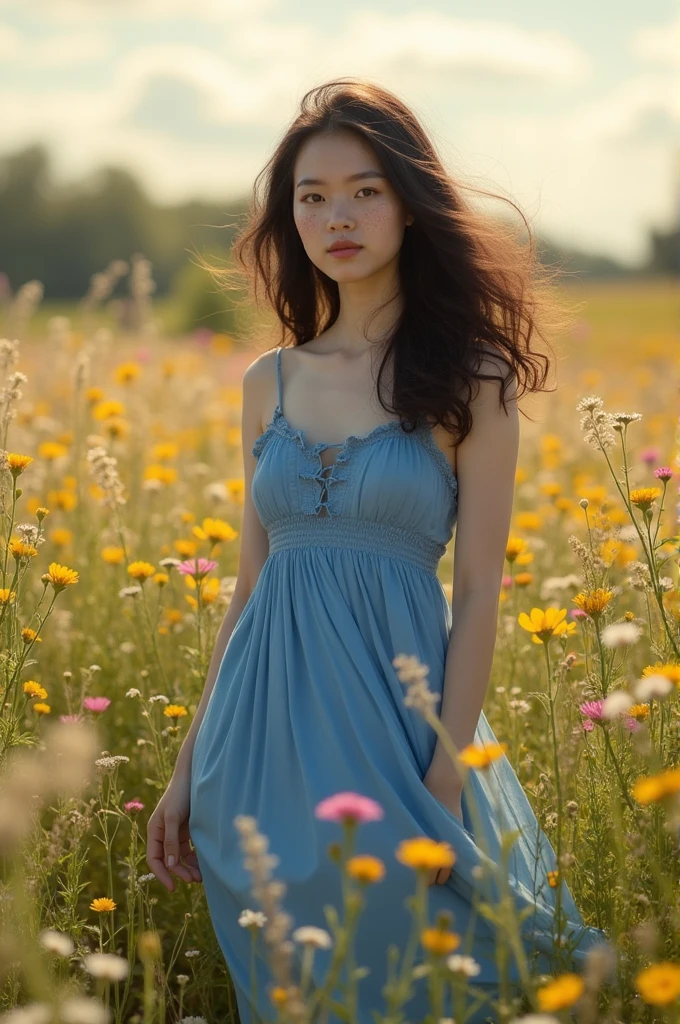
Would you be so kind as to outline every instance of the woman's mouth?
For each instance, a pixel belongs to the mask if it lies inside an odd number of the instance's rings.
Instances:
[[[359,246],[347,246],[341,247],[329,251],[329,253],[332,257],[341,258],[347,258],[361,251],[363,247]]]

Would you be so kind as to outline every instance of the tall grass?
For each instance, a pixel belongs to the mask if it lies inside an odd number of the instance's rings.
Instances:
[[[154,323],[148,265],[132,267],[129,326],[101,326],[97,312],[126,266],[116,263],[73,315],[50,316],[36,333],[42,291],[35,281],[20,291],[4,314],[0,356],[1,645],[0,790],[0,1007],[11,1021],[236,1022],[235,997],[199,886],[179,886],[171,896],[145,868],[144,822],[169,780],[185,730],[199,699],[216,634],[232,595],[243,500],[239,428],[240,374],[248,357],[233,338],[204,331],[186,339],[165,338]],[[648,303],[647,292],[628,288],[624,324],[617,297],[591,295],[573,335],[562,340],[561,386],[534,423],[525,423],[492,678],[484,710],[503,747],[449,752],[467,777],[506,753],[558,855],[550,886],[566,881],[587,922],[607,933],[609,948],[589,958],[584,974],[527,975],[520,998],[508,988],[492,1011],[499,1020],[614,1022],[677,1021],[680,992],[680,739],[680,664],[678,354],[671,298],[654,326],[634,312]],[[354,853],[357,828],[376,810],[361,794],[329,794],[339,841],[329,852],[343,878],[343,905],[330,914],[327,929],[285,928],[285,884],[268,874],[266,859],[253,874],[253,908],[240,922],[252,935],[253,953],[271,963],[270,1020],[324,1020],[330,1010],[351,1020],[363,967],[353,961],[353,937],[360,926],[366,886],[383,884],[391,865]],[[461,954],[454,920],[427,920],[425,875],[435,862],[455,867],[455,850],[414,837],[394,854],[413,870],[413,933],[400,957],[379,1020],[397,1023],[414,982],[426,978],[435,1024],[449,1004],[458,1024],[477,1006],[474,960]],[[441,729],[423,670],[403,651],[397,662],[409,698],[436,729]],[[479,904],[506,944],[517,944],[517,920],[504,899]],[[311,965],[319,947],[333,951],[327,985],[311,985]],[[255,821],[239,820],[245,856],[267,845]],[[296,977],[282,952],[290,940],[300,950],[304,971]],[[451,549],[441,563],[442,580],[450,598]],[[496,866],[499,891],[503,893],[503,863]]]

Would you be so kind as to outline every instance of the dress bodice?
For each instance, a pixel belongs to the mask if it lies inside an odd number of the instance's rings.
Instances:
[[[408,556],[433,572],[452,535],[457,513],[457,479],[426,423],[407,433],[397,419],[384,422],[365,435],[350,435],[340,444],[319,443],[308,446],[301,430],[291,426],[284,415],[282,404],[281,348],[277,350],[278,405],[267,428],[256,440],[252,450],[258,461],[252,481],[252,499],[259,517],[270,537],[270,553],[282,544],[304,546],[308,544],[360,546],[364,550]],[[333,463],[324,465],[321,453],[332,448],[338,450]]]

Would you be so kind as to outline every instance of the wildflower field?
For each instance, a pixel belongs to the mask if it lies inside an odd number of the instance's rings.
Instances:
[[[0,311],[0,685],[0,1020],[36,1024],[119,1022],[237,1024],[235,998],[199,883],[164,889],[146,864],[146,822],[171,778],[178,749],[199,699],[218,629],[230,601],[237,569],[243,489],[240,429],[240,377],[256,353],[234,338],[205,328],[186,338],[166,337],[152,301],[151,267],[140,259],[131,269],[119,260],[69,313],[46,314],[39,282],[28,283]],[[485,711],[501,747],[458,752],[467,771],[481,771],[503,750],[515,769],[559,860],[547,884],[568,885],[587,923],[605,931],[610,943],[589,957],[584,972],[529,977],[522,1002],[508,998],[495,1009],[498,1022],[680,1022],[680,419],[680,302],[672,281],[628,281],[617,285],[571,284],[564,297],[582,304],[571,328],[558,340],[557,391],[525,402],[514,510],[499,608],[498,638]],[[331,1007],[330,992],[310,987],[310,963],[320,946],[343,954],[366,887],[383,884],[391,866],[370,857],[360,829],[379,810],[362,794],[333,794],[315,811],[338,822],[337,868],[344,873],[345,906],[337,907],[326,931],[295,921],[285,935],[285,886],[278,886],[255,822],[238,823],[254,864],[252,910],[240,921],[252,934],[253,954],[272,960],[271,1021],[327,1021]],[[414,973],[427,976],[432,999],[431,1024],[442,1024],[442,992],[452,991],[457,1024],[475,1004],[475,961],[460,954],[455,920],[428,920],[426,875],[433,866],[455,866],[455,850],[413,836],[394,855],[414,870],[414,940],[405,951],[381,1023],[399,1024]],[[104,315],[113,282],[129,272],[131,304],[125,324]],[[507,908],[486,907],[498,924],[499,956],[517,933]],[[404,650],[400,676],[410,696],[427,683]],[[338,958],[336,981],[349,1000],[362,971],[348,973]],[[303,977],[291,977],[285,954],[294,945],[303,953]],[[451,597],[452,545],[441,563],[441,580]],[[351,1021],[337,997],[331,1012]],[[349,850],[352,835],[363,853]]]

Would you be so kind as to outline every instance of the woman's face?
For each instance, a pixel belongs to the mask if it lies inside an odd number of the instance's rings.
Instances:
[[[373,149],[353,131],[339,130],[312,136],[303,143],[298,153],[294,168],[293,195],[294,220],[307,255],[319,270],[338,282],[358,281],[376,273],[396,259],[402,244],[405,226],[413,222],[413,216],[407,212],[386,177]],[[362,247],[348,256],[335,256],[328,250],[332,243],[341,240],[353,241]]]

